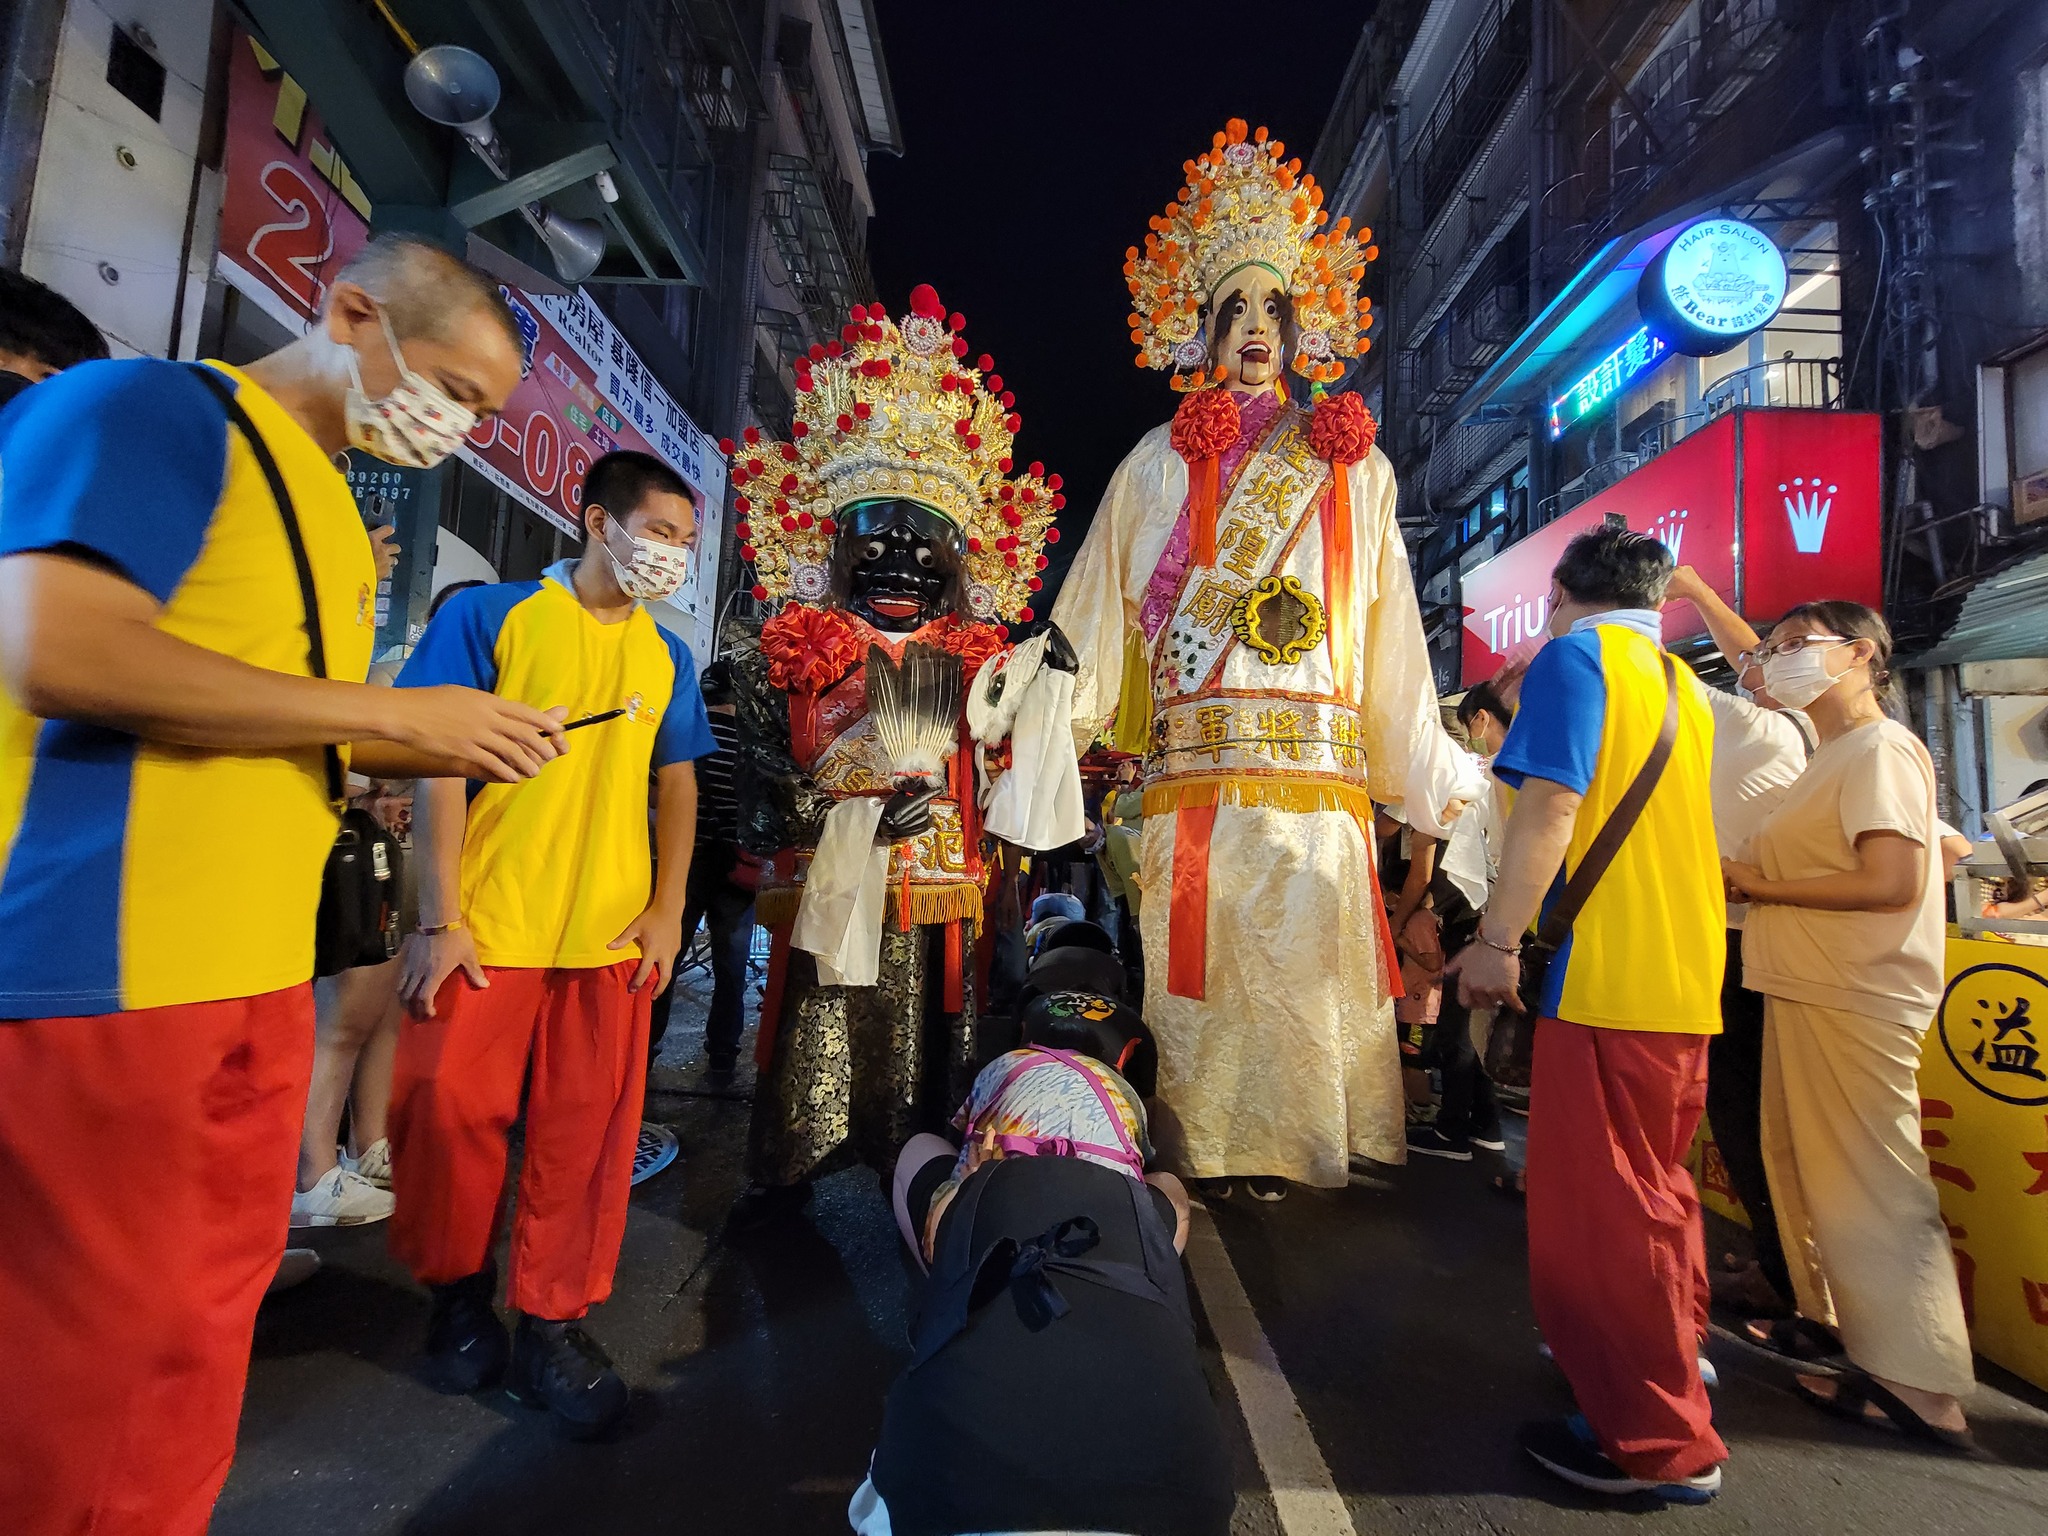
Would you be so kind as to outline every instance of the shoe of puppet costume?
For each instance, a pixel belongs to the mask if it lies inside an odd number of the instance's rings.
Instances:
[[[429,1286],[434,1300],[428,1326],[426,1376],[433,1388],[449,1395],[468,1395],[495,1384],[504,1373],[509,1351],[509,1334],[492,1306],[498,1276],[494,1262],[475,1274],[450,1283]]]
[[[572,1439],[594,1439],[606,1433],[622,1419],[628,1405],[629,1391],[603,1349],[575,1322],[553,1322],[522,1315],[513,1340],[507,1390],[524,1405],[547,1410],[561,1430]]]

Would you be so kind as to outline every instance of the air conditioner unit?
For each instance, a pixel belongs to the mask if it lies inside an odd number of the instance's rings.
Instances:
[[[2012,485],[2012,509],[2015,523],[2022,526],[2048,519],[2048,469],[2015,480]]]

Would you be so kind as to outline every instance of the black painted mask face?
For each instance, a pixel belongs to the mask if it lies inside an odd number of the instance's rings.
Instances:
[[[908,634],[957,608],[962,585],[963,546],[960,534],[944,517],[917,503],[902,500],[873,501],[848,509],[834,552],[835,595],[842,594],[843,604],[879,631]]]

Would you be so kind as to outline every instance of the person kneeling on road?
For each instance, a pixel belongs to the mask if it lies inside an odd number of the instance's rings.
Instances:
[[[577,1436],[600,1435],[624,1414],[628,1390],[579,1321],[609,1295],[624,1231],[646,1070],[649,1010],[677,955],[696,824],[694,760],[714,749],[690,651],[640,607],[678,585],[696,529],[693,494],[665,463],[641,453],[609,453],[590,469],[584,484],[585,551],[534,582],[498,584],[461,594],[432,621],[399,680],[401,689],[457,680],[564,714],[573,750],[519,793],[437,779],[415,806],[422,923],[402,954],[401,993],[414,1018],[400,1035],[390,1125],[397,1202],[390,1247],[435,1296],[427,1343],[434,1384],[448,1392],[479,1391],[507,1371],[508,1334],[491,1307],[497,1279],[493,1252],[508,1158],[507,1135],[525,1097],[526,1135],[512,1235],[508,1301],[522,1316],[508,1352],[512,1392]],[[651,872],[645,796],[655,773],[659,884]]]
[[[1171,1174],[1144,1175],[1145,1115],[1140,1094],[1157,1070],[1151,1038],[1132,1010],[1099,997],[1064,992],[1037,1000],[1026,1009],[1023,1046],[985,1067],[956,1125],[967,1138],[963,1150],[927,1134],[906,1145],[895,1179],[897,1219],[930,1275],[913,1325],[914,1360],[891,1389],[871,1470],[848,1512],[859,1536],[965,1531],[1165,1532],[1217,1536],[1228,1530],[1234,1503],[1219,1425],[1198,1359],[1179,1252],[1187,1239],[1188,1197]]]

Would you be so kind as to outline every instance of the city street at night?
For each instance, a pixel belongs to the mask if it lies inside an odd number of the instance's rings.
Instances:
[[[45,0],[0,0],[0,1536],[1619,1536],[2048,1536],[2048,0]]]
[[[755,1531],[824,1536],[846,1529],[845,1505],[865,1472],[889,1382],[904,1363],[912,1276],[871,1174],[855,1171],[825,1182],[805,1218],[739,1243],[710,1242],[737,1192],[746,1104],[698,1088],[684,1001],[651,1105],[681,1133],[682,1160],[637,1189],[616,1294],[592,1324],[635,1388],[629,1425],[615,1445],[571,1445],[506,1395],[443,1399],[416,1379],[426,1300],[386,1255],[379,1228],[315,1237],[327,1267],[261,1313],[239,1456],[213,1528],[222,1536],[320,1530],[375,1536],[518,1536]],[[1517,1424],[1568,1405],[1561,1377],[1536,1353],[1519,1206],[1494,1191],[1483,1160],[1361,1171],[1344,1192],[1298,1193],[1276,1208],[1233,1199],[1191,1247],[1202,1357],[1226,1423],[1239,1502],[1232,1536],[1421,1536],[1479,1533],[1567,1536],[1618,1529],[1628,1515],[1559,1493],[1513,1446]],[[1988,1460],[1958,1463],[1822,1417],[1793,1398],[1784,1366],[1719,1334],[1709,1349],[1722,1374],[1715,1416],[1733,1452],[1725,1490],[1713,1507],[1663,1516],[1708,1536],[1767,1531],[1789,1536],[2016,1536],[2048,1522],[2048,1396],[1992,1368],[1968,1406]]]

